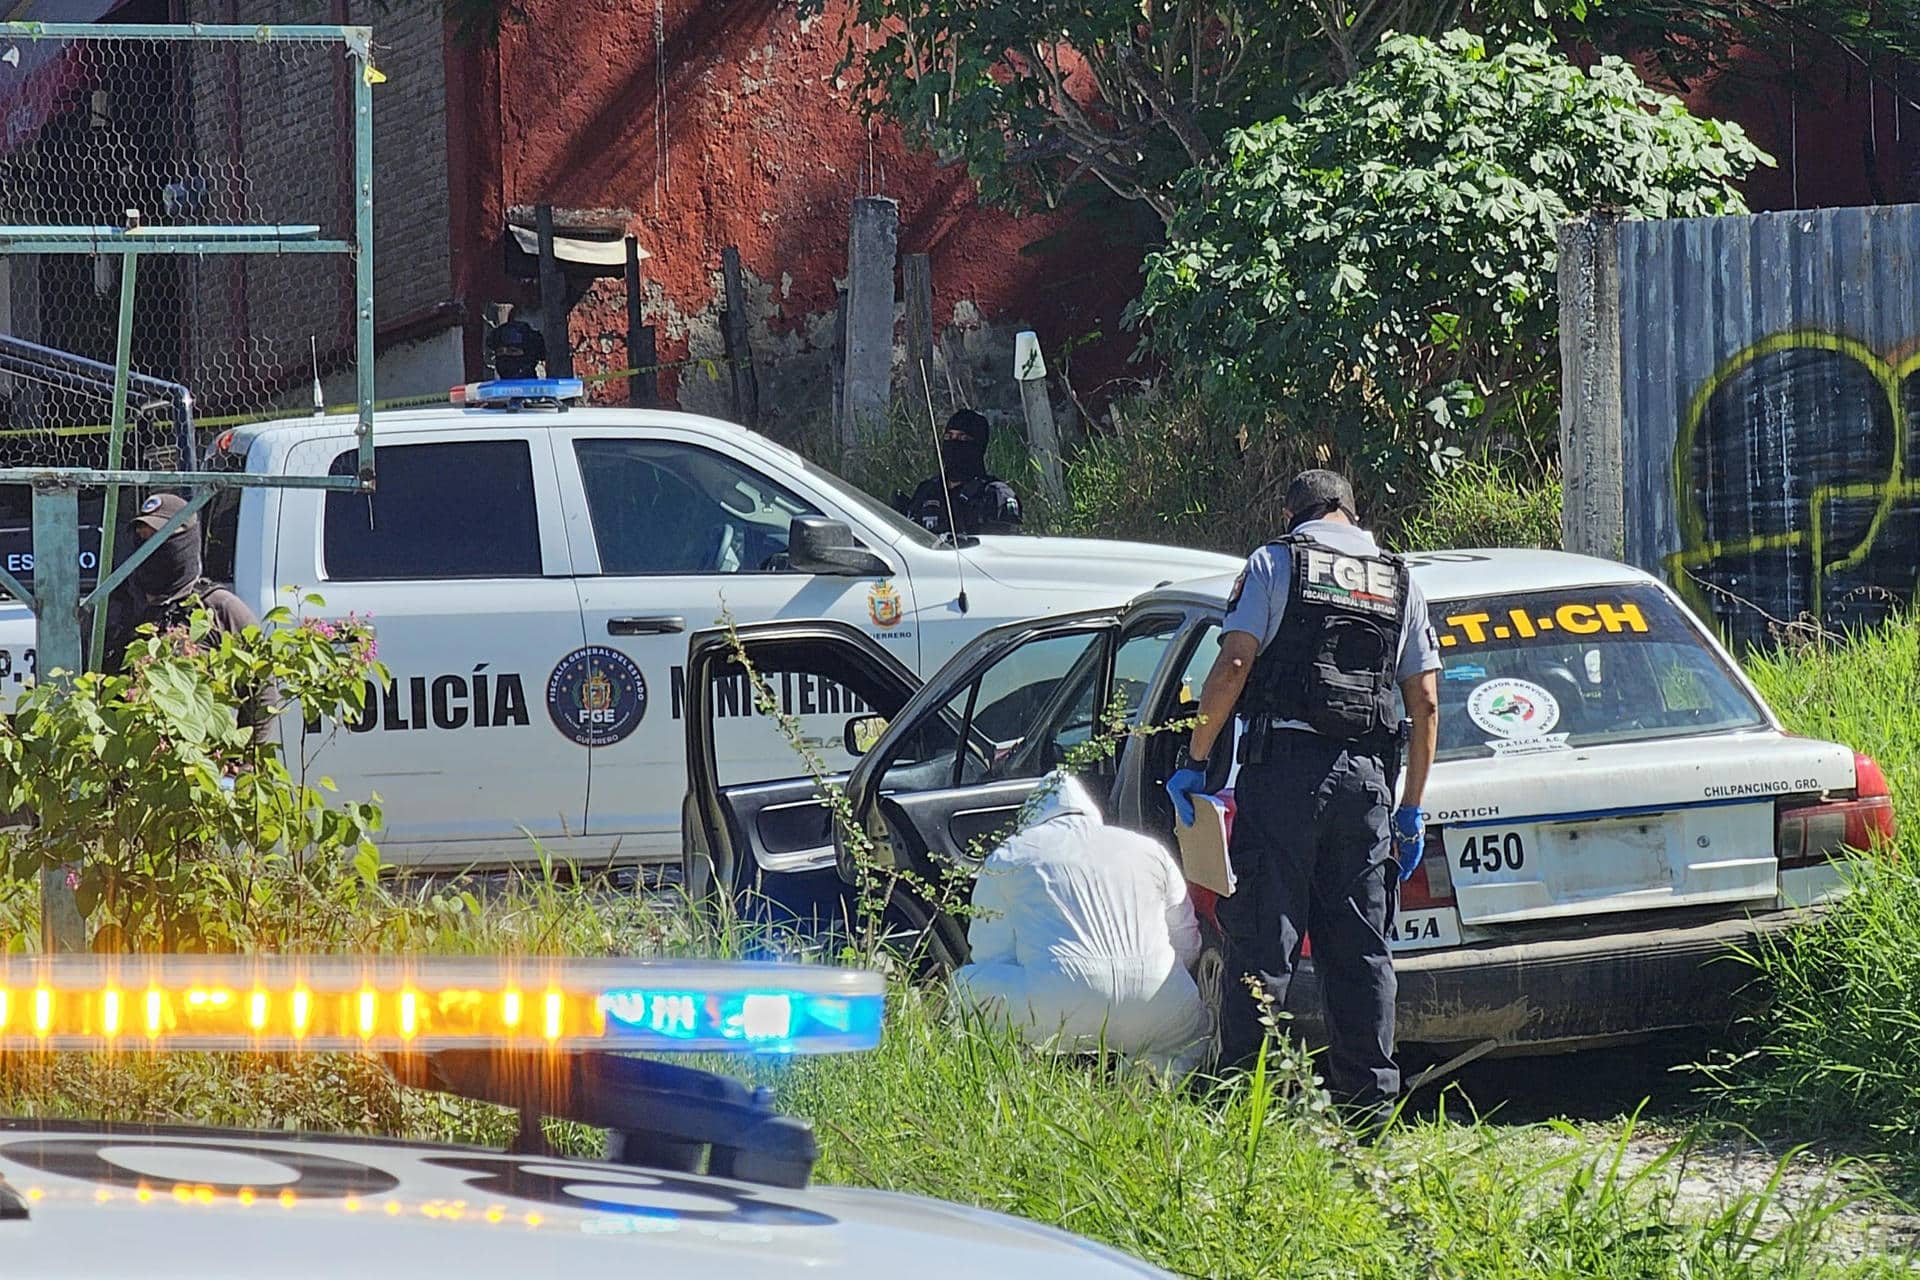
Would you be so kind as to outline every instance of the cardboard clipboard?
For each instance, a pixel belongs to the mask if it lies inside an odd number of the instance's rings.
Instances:
[[[1191,796],[1194,806],[1195,820],[1191,826],[1180,824],[1176,818],[1175,828],[1183,874],[1190,883],[1207,889],[1223,897],[1233,895],[1236,886],[1228,854],[1228,839],[1225,808],[1217,799],[1201,794]]]

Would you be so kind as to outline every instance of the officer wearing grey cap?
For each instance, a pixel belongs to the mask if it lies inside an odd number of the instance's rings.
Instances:
[[[1424,816],[1420,806],[1437,741],[1439,652],[1423,596],[1400,558],[1384,552],[1358,522],[1351,484],[1335,472],[1311,469],[1295,478],[1286,495],[1287,535],[1253,552],[1231,594],[1217,657],[1202,689],[1201,714],[1180,767],[1166,785],[1181,822],[1193,822],[1192,797],[1206,788],[1210,758],[1237,709],[1242,728],[1230,857],[1238,888],[1218,906],[1233,982],[1221,1009],[1223,1060],[1237,1062],[1257,1052],[1264,1032],[1243,983],[1255,975],[1283,1006],[1308,933],[1324,999],[1329,1048],[1321,1066],[1331,1092],[1367,1128],[1385,1122],[1401,1084],[1393,1053],[1396,983],[1387,939],[1400,881],[1412,875],[1423,852]],[[1405,764],[1400,807],[1393,807],[1396,773]]]

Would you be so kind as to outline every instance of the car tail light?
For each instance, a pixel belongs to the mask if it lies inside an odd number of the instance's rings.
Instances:
[[[1782,804],[1777,811],[1776,855],[1782,868],[1811,866],[1844,856],[1848,850],[1868,850],[1892,843],[1897,829],[1889,787],[1879,765],[1865,754],[1855,754],[1856,784],[1853,796],[1798,804]]]
[[[1400,885],[1399,904],[1400,910],[1416,910],[1455,906],[1455,898],[1450,875],[1450,864],[1445,844],[1445,831],[1437,828],[1428,831],[1425,850],[1420,864],[1409,878]]]

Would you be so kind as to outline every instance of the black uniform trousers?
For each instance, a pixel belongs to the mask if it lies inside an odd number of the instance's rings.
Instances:
[[[1282,1008],[1300,961],[1303,936],[1312,936],[1311,960],[1322,988],[1329,1044],[1320,1069],[1338,1101],[1362,1106],[1391,1099],[1399,1092],[1400,1076],[1393,1057],[1396,980],[1386,936],[1398,896],[1390,833],[1391,792],[1386,763],[1376,748],[1303,731],[1273,730],[1263,763],[1242,765],[1235,784],[1235,816],[1229,851],[1237,889],[1218,905],[1218,920],[1226,937],[1230,984],[1221,1004],[1223,1062],[1240,1062],[1257,1052],[1263,1032],[1245,977],[1259,974]]]

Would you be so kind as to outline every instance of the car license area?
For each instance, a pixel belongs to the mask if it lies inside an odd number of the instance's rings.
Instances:
[[[1619,910],[1651,905],[1649,897],[1670,898],[1676,880],[1670,849],[1675,815],[1654,813],[1568,822],[1472,829],[1464,833],[1451,867],[1461,918],[1470,923],[1491,922],[1519,917],[1538,918],[1600,909]]]
[[[1399,911],[1389,925],[1388,940],[1392,951],[1397,953],[1456,946],[1461,942],[1459,922],[1455,912],[1450,909],[1423,910]]]

